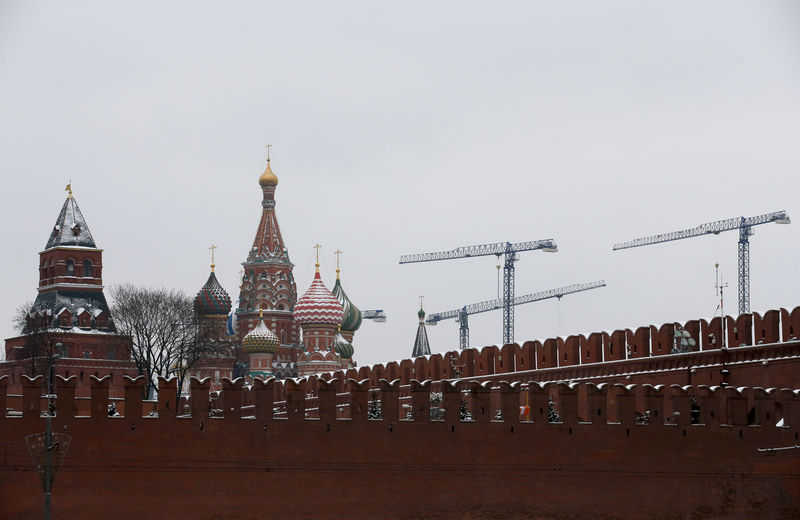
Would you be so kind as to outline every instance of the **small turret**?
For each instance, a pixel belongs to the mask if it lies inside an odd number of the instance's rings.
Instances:
[[[425,326],[425,313],[421,304],[418,313],[419,322],[416,336],[412,351],[412,357],[418,357],[432,354],[431,353]]]

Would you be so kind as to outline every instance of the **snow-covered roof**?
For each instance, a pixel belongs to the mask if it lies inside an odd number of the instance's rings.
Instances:
[[[73,246],[91,248],[97,248],[88,226],[74,198],[70,195],[65,202],[59,214],[51,234],[45,247],[45,249],[64,246]]]
[[[431,352],[427,334],[424,321],[424,313],[423,316],[420,320],[412,351],[412,357],[414,358],[422,356],[430,356]]]

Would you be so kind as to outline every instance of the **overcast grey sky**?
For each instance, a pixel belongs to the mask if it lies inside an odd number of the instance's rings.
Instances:
[[[8,233],[0,260],[4,278],[0,332],[10,338],[13,308],[36,296],[38,257],[65,197],[68,181],[103,254],[106,286],[124,282],[178,288],[195,295],[208,276],[208,246],[217,245],[217,274],[235,299],[240,265],[251,245],[261,212],[258,177],[265,167],[265,144],[272,143],[272,166],[279,179],[277,211],[301,295],[312,281],[314,243],[322,244],[322,272],[329,289],[334,285],[334,250],[341,248],[343,287],[359,308],[385,308],[389,322],[364,324],[354,340],[356,361],[365,364],[408,357],[413,343],[420,293],[428,312],[443,311],[497,296],[495,257],[399,266],[399,255],[492,242],[555,238],[558,254],[523,253],[517,267],[517,295],[604,278],[608,288],[516,308],[517,341],[714,316],[714,262],[730,285],[725,307],[736,309],[736,232],[617,252],[610,250],[615,242],[690,227],[709,221],[785,209],[798,221],[791,226],[759,225],[752,240],[752,310],[800,305],[800,215],[796,203],[800,186],[800,5],[796,2],[404,2],[390,7],[378,2],[141,2],[137,3],[1,1],[0,8],[0,166],[4,189],[0,215]],[[502,314],[495,312],[471,317],[472,346],[500,343]],[[433,351],[446,351],[457,344],[457,324],[445,322],[428,330]]]

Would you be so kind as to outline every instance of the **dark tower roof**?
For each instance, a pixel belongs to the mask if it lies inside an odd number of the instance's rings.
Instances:
[[[418,313],[419,323],[411,357],[418,357],[432,354],[431,353],[425,326],[425,313],[421,307]]]
[[[45,247],[45,250],[55,247],[63,246],[74,247],[97,248],[88,226],[70,190],[69,196],[64,203],[56,222]]]

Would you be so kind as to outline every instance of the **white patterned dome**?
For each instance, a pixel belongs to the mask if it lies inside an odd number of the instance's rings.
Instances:
[[[319,270],[317,270],[312,284],[302,297],[296,302],[293,313],[295,321],[301,324],[324,324],[337,325],[341,323],[344,311],[342,305],[326,287],[323,282],[320,275]]]

